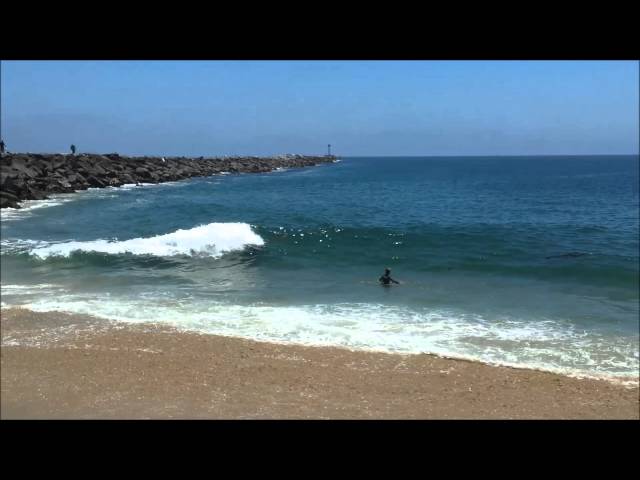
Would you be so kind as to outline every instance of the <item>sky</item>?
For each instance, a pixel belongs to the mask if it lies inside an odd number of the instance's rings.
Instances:
[[[222,155],[324,154],[330,142],[334,153],[341,156],[398,155],[545,155],[639,154],[639,63],[631,61],[1,61],[0,134],[10,152],[67,152],[73,142],[81,152],[153,155],[217,156]]]

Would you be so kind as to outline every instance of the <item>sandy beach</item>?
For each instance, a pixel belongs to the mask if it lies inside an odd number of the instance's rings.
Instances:
[[[638,389],[615,385],[605,381],[570,378],[550,373],[493,366],[426,355],[401,355],[352,351],[337,348],[309,347],[263,343],[240,339],[181,332],[159,325],[124,325],[82,316],[57,313],[38,313],[16,308],[2,310],[1,387],[1,419],[639,419]]]

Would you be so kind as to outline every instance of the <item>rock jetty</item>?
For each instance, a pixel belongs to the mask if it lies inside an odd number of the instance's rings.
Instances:
[[[49,154],[4,154],[0,159],[0,208],[10,207],[19,208],[20,201],[46,199],[51,193],[70,193],[81,190],[140,183],[157,183],[180,180],[188,178],[210,176],[225,173],[261,173],[283,168],[294,168],[305,167],[336,161],[336,156],[319,156],[285,155],[273,157],[221,157],[211,158],[199,157],[195,158],[179,157],[129,157],[116,154],[81,154],[77,155]]]

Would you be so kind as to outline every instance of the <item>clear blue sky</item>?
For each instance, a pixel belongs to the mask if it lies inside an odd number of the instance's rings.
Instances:
[[[1,135],[10,151],[63,152],[74,142],[80,151],[137,155],[230,155],[235,154],[324,153],[328,142],[338,155],[495,155],[560,154],[638,154],[639,145],[639,62],[607,61],[266,61],[142,61],[111,62],[97,61],[3,61],[1,73]]]

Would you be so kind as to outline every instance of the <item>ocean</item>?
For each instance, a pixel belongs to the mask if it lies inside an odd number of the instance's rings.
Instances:
[[[20,305],[34,310],[82,313],[117,322],[157,322],[187,330],[266,341],[370,350],[407,354],[426,353],[481,362],[638,384],[639,354],[639,156],[522,156],[518,157],[348,157],[332,164],[260,174],[223,175],[163,184],[97,189],[24,203],[24,208],[1,210],[0,293],[3,308]],[[384,288],[377,282],[387,266],[402,284]]]

